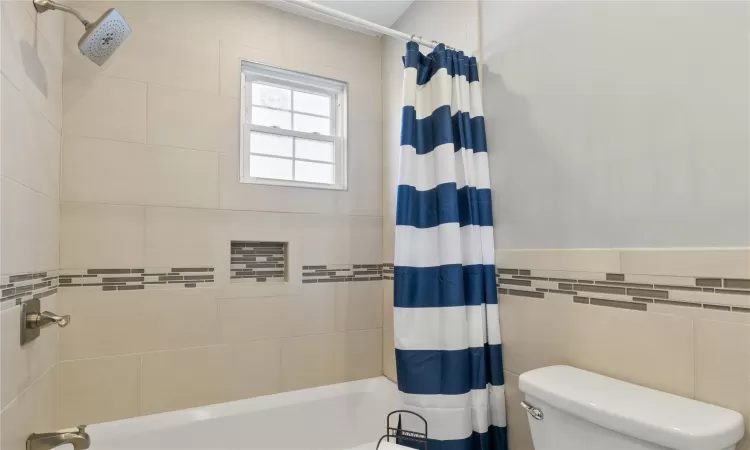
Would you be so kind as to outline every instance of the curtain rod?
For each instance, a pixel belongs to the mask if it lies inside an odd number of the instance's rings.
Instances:
[[[433,48],[438,45],[438,41],[429,41],[424,39],[420,36],[412,35],[372,22],[363,19],[314,2],[311,0],[280,0],[286,3],[295,5],[307,10],[311,10],[330,17],[346,22],[399,39],[415,42],[426,47]],[[454,50],[454,48],[446,45],[447,48]]]

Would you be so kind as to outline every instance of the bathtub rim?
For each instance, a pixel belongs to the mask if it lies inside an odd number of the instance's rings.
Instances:
[[[164,429],[188,425],[193,423],[256,412],[297,404],[334,398],[354,394],[381,391],[397,392],[396,384],[384,376],[371,378],[278,393],[226,402],[134,417],[93,424],[87,427],[87,432],[92,435],[92,440],[117,438]]]

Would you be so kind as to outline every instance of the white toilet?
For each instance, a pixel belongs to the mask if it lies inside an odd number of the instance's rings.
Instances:
[[[734,411],[621,381],[568,366],[551,366],[526,372],[520,376],[519,387],[526,396],[522,405],[527,411],[535,450],[733,450],[744,433],[743,417]]]

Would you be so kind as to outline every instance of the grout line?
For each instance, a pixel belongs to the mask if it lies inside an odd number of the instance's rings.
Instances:
[[[34,192],[34,193],[42,196],[57,203],[59,209],[60,199],[58,198],[52,197],[47,194],[36,189],[20,181],[14,179],[4,174],[0,174],[0,177],[12,182],[29,190]]]
[[[104,359],[111,359],[123,357],[139,356],[143,358],[142,356],[163,353],[191,350],[217,348],[254,343],[266,343],[283,340],[322,336],[364,332],[378,330],[382,330],[382,326],[380,327],[369,328],[358,330],[349,330],[307,334],[301,335],[287,336],[269,339],[264,339],[232,342],[213,344],[185,347],[165,349],[150,351],[91,357],[61,360],[60,363],[72,363]]]
[[[383,215],[356,214],[334,213],[301,212],[289,211],[264,210],[256,209],[244,209],[218,208],[187,206],[164,205],[158,204],[138,204],[97,202],[97,201],[90,202],[61,200],[59,204],[96,205],[116,206],[129,207],[156,208],[167,208],[189,210],[212,211],[252,212],[263,213],[299,215],[330,217],[342,217],[379,219],[383,219]]]
[[[144,400],[143,377],[143,355],[140,355],[139,360],[139,373],[140,377],[139,390],[139,414],[144,415]]]
[[[144,134],[145,132],[144,141],[144,145],[149,145],[149,139],[148,126],[149,122],[148,118],[149,102],[149,85],[147,82],[145,85],[145,105]]]
[[[52,370],[57,367],[57,363],[54,363],[37,378],[33,381],[25,388],[19,392],[17,396],[12,400],[0,411],[0,415],[5,412],[21,397],[25,394],[36,384],[41,380]]]

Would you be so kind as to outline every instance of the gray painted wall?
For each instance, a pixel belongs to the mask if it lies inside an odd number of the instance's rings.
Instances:
[[[741,3],[643,2],[482,2],[480,10],[485,115],[489,140],[497,248],[677,247],[750,246],[750,161],[749,140],[748,5]]]

